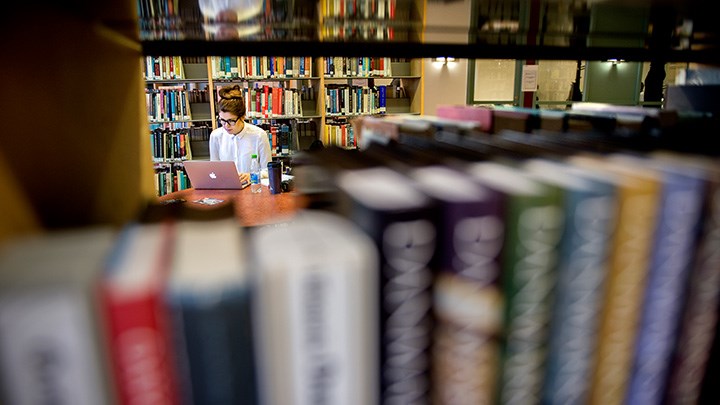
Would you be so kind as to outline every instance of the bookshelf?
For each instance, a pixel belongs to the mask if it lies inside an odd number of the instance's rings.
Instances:
[[[244,90],[246,105],[246,121],[263,128],[268,134],[274,158],[282,159],[299,150],[307,149],[311,142],[319,137],[318,130],[321,117],[318,94],[321,86],[321,79],[317,74],[319,61],[315,58],[300,56],[214,56],[209,58],[213,87],[217,91],[220,87],[236,83]]]
[[[144,60],[145,98],[154,171],[154,182],[156,193],[160,196],[192,186],[183,168],[182,162],[189,159],[209,159],[207,143],[213,123],[211,96],[212,81],[210,78],[207,57],[155,56],[146,56]]]
[[[142,55],[151,50],[150,43],[141,43],[132,29],[124,30],[117,25],[107,24],[100,28],[87,15],[97,16],[100,21],[134,21],[134,3],[115,0],[106,5],[92,5],[83,14],[70,7],[59,16],[45,10],[28,10],[7,27],[9,31],[23,32],[24,36],[17,42],[4,39],[2,43],[9,60],[33,60],[41,50],[47,59],[54,61],[52,85],[37,79],[36,72],[19,63],[2,63],[1,73],[9,79],[5,88],[13,101],[2,109],[2,121],[18,123],[2,137],[0,152],[0,207],[4,216],[0,224],[0,240],[4,242],[30,234],[40,234],[60,228],[83,228],[90,225],[107,224],[121,225],[137,218],[138,208],[155,198],[151,177],[150,146],[146,136],[148,125],[143,97],[146,84],[142,79]],[[499,46],[463,46],[467,55],[480,56],[483,50],[494,51],[484,56],[493,57],[501,52]],[[410,46],[417,56],[444,56],[436,46]],[[378,53],[402,52],[404,44],[378,44]],[[313,54],[336,54],[333,47],[319,43]],[[521,52],[526,48],[509,46],[505,49],[519,57],[531,56]],[[242,47],[222,44],[225,53],[237,53]],[[648,58],[649,54],[630,49],[624,54]],[[688,59],[712,58],[705,52],[698,52],[697,56],[689,55]],[[590,49],[574,55],[582,58],[593,55]],[[668,55],[673,59],[688,54],[675,52]],[[169,40],[165,52],[173,51],[173,42]],[[272,47],[248,48],[268,52]],[[78,38],[83,38],[83,47],[76,46]],[[544,48],[538,48],[533,55],[541,54]],[[192,44],[185,52],[192,53]]]
[[[246,120],[266,130],[270,139],[274,158],[283,159],[300,150],[307,150],[314,141],[319,140],[325,145],[336,145],[348,148],[356,148],[351,121],[358,116],[389,114],[422,114],[422,63],[421,59],[357,57],[213,56],[192,58],[166,57],[145,57],[146,104],[151,131],[156,190],[159,196],[191,186],[182,168],[182,160],[210,158],[207,143],[211,131],[218,127],[214,119],[217,110],[215,93],[223,86],[237,83],[244,90],[247,110]]]
[[[322,61],[324,104],[323,130],[321,139],[324,144],[352,148],[357,147],[352,131],[351,120],[360,116],[390,114],[422,114],[422,61],[418,59],[367,57],[324,57]]]
[[[191,159],[209,160],[208,143],[210,132],[216,128],[217,99],[215,95],[220,88],[227,85],[238,84],[245,91],[246,120],[266,130],[272,147],[273,158],[282,159],[288,158],[292,151],[307,149],[314,140],[318,139],[322,107],[318,104],[321,78],[313,75],[319,62],[309,57],[255,56],[210,56],[183,58],[176,56],[155,57],[147,56],[145,62],[146,102],[155,170],[155,188],[159,196],[191,187],[181,162]]]

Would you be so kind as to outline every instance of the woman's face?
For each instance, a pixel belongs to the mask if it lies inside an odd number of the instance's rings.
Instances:
[[[231,113],[221,111],[218,115],[218,125],[222,126],[225,130],[231,134],[236,134],[240,132],[243,128],[243,124],[241,118]]]

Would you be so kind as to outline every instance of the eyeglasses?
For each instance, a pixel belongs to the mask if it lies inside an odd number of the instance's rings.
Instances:
[[[226,120],[219,117],[218,118],[218,122],[220,126],[224,126],[226,124],[230,126],[234,126],[240,119],[230,119]]]

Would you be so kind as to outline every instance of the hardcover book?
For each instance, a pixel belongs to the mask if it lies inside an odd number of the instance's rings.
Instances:
[[[111,228],[94,227],[64,231],[56,231],[16,239],[3,245],[0,251],[0,367],[3,401],[8,404],[26,404],[49,403],[87,405],[110,404],[114,402],[110,371],[101,324],[102,320],[96,293],[97,281],[114,243],[116,234]]]
[[[676,341],[681,312],[684,305],[687,281],[696,246],[696,236],[699,228],[705,191],[705,173],[701,170],[684,165],[648,158],[614,154],[613,159],[619,159],[638,166],[651,168],[657,172],[661,179],[661,190],[658,203],[658,216],[654,236],[638,333],[636,341],[633,367],[626,400],[630,403],[661,403],[670,367],[670,362]]]
[[[432,403],[445,404],[488,404],[494,402],[495,395],[496,371],[499,367],[499,346],[502,330],[502,295],[500,283],[500,257],[503,247],[505,231],[501,196],[495,191],[480,185],[465,173],[441,165],[431,165],[410,170],[409,175],[419,189],[435,201],[439,206],[436,268],[438,272],[433,289],[433,306],[437,321],[433,333],[432,364]]]
[[[491,132],[493,127],[493,110],[489,108],[468,106],[466,105],[441,105],[436,108],[436,115],[441,118],[458,120],[471,121],[478,123],[479,125],[478,129],[485,132]]]
[[[378,266],[380,270],[379,286],[380,324],[380,382],[381,404],[405,403],[430,403],[430,359],[431,339],[434,322],[432,312],[432,286],[434,277],[432,265],[435,255],[438,235],[435,225],[436,210],[430,199],[413,187],[407,178],[391,169],[379,166],[365,169],[346,170],[338,174],[337,183],[340,193],[338,212],[346,216],[368,235],[374,242],[379,252]]]
[[[250,286],[244,234],[235,217],[222,217],[215,219],[194,219],[184,218],[177,221],[172,263],[166,291],[166,304],[170,313],[174,350],[178,364],[179,384],[182,403],[209,404],[252,403],[257,402],[257,389],[250,303]]]
[[[379,85],[378,87],[377,85],[378,103],[378,113],[383,114],[387,112],[387,86],[383,85]]]
[[[538,110],[534,109],[517,107],[497,107],[491,110],[493,115],[492,122],[492,133],[498,133],[503,130],[511,130],[528,133],[540,127],[540,120]]]
[[[601,172],[608,172],[617,176],[622,180],[617,189],[619,203],[616,230],[612,241],[603,307],[601,311],[599,334],[589,400],[589,404],[620,404],[624,402],[631,376],[633,357],[642,308],[656,222],[661,183],[656,172],[609,160],[603,157],[577,156],[569,158],[569,163]]]
[[[502,355],[496,399],[501,403],[538,403],[541,399],[543,377],[545,373],[545,350],[549,331],[551,299],[557,268],[558,255],[565,217],[559,188],[532,178],[520,169],[492,162],[469,164],[467,171],[482,184],[504,195],[504,247],[502,253],[501,281],[504,299]]]
[[[610,245],[615,230],[617,206],[616,189],[616,178],[554,161],[542,159],[531,159],[521,166],[536,178],[558,186],[561,190],[563,205],[566,217],[559,253],[556,282],[554,292],[542,403],[553,404],[586,404],[590,386],[594,353],[597,342],[598,321],[603,303]]]
[[[169,319],[164,303],[164,290],[170,263],[173,234],[173,224],[167,220],[156,223],[130,223],[124,227],[112,252],[99,282],[100,297],[104,311],[110,355],[114,371],[114,378],[118,393],[118,404],[130,404],[147,401],[159,404],[178,404],[174,357],[172,355]]]
[[[271,405],[313,405],[322,403],[356,405],[374,404],[379,402],[379,356],[378,333],[379,328],[378,269],[377,250],[373,242],[349,220],[328,212],[309,210],[299,212],[289,221],[279,226],[267,226],[251,230],[250,237],[254,275],[253,319],[257,346],[256,357],[259,373],[261,403]]]
[[[687,286],[683,311],[677,333],[677,340],[672,358],[669,363],[670,373],[666,386],[665,404],[690,404],[699,403],[702,381],[707,369],[713,340],[718,323],[718,314],[717,309],[720,304],[720,255],[716,254],[720,251],[720,197],[720,168],[716,161],[695,155],[683,155],[675,153],[660,152],[652,154],[653,158],[673,164],[689,165],[703,171],[706,176],[706,191],[703,196],[700,228],[697,233],[696,243]]]

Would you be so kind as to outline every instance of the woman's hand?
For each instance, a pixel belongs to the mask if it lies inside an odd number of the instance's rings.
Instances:
[[[249,173],[239,173],[239,176],[241,183],[249,183],[250,181],[250,177]]]

